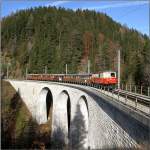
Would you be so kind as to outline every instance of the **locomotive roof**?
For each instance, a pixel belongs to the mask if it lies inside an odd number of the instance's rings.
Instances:
[[[115,72],[117,71],[113,71],[109,70],[107,71],[97,72],[100,73],[106,73]]]

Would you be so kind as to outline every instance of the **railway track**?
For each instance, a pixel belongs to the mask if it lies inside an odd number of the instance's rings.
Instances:
[[[130,107],[132,107],[132,109],[137,110],[140,112],[145,114],[146,116],[150,116],[150,97],[148,97],[148,96],[135,93],[123,90],[113,89],[112,87],[108,87],[94,84],[78,83],[69,82],[65,82],[61,81],[63,83],[67,83],[80,85],[88,87],[91,87],[95,89],[100,92],[101,92],[105,95],[111,97],[111,99],[116,100]]]
[[[135,93],[119,89],[116,88],[116,86],[103,86],[98,84],[82,82],[72,81],[55,80],[48,80],[51,82],[63,83],[70,84],[80,85],[88,87],[92,87],[93,88],[98,89],[103,93],[108,96],[123,102],[126,105],[128,105],[129,101],[132,102],[132,107],[135,109],[139,109],[141,112],[140,108],[142,108],[142,111],[147,113],[148,115],[150,111],[150,97],[148,96]],[[40,80],[43,81],[49,81],[47,80]],[[141,104],[142,106],[142,107],[140,106]]]
[[[81,82],[68,81],[50,80],[34,80],[37,81],[46,82],[50,82],[66,84],[70,84],[69,86],[77,85],[85,87],[90,87],[94,89],[98,92],[107,96],[111,99],[109,100],[114,100],[119,102],[130,107],[132,107],[132,109],[138,110],[143,113],[144,113],[149,116],[150,116],[150,97],[148,96],[135,93],[119,89],[115,88],[117,87],[107,86],[101,86],[103,85]],[[31,81],[33,80],[28,80]]]
[[[77,84],[80,85],[91,87],[98,89],[100,89],[104,91],[112,93],[113,96],[114,94],[118,96],[116,97],[122,97],[126,100],[124,101],[129,101],[129,100],[133,102],[134,104],[135,102],[134,108],[137,109],[137,105],[139,105],[139,104],[144,106],[150,108],[150,97],[148,96],[135,93],[119,89],[114,89],[114,87],[108,87],[100,85],[95,84],[91,84],[76,82],[67,82],[61,81],[63,83]],[[56,81],[59,82],[60,82],[60,81]]]

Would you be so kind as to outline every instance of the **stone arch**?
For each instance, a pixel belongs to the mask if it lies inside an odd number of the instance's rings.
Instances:
[[[88,134],[89,122],[89,118],[88,105],[87,100],[85,96],[81,96],[78,101],[77,104],[76,112],[74,117],[72,121],[72,124],[73,128],[71,134],[71,144],[73,149],[88,149]]]
[[[63,140],[67,145],[68,141],[68,138],[70,130],[70,126],[71,112],[71,104],[70,97],[67,91],[65,90],[63,90],[58,96],[56,100],[55,112],[54,125],[55,126],[54,133],[52,134],[59,134],[59,136],[54,135],[55,136],[53,137],[58,139],[54,139],[57,140],[61,141]],[[57,133],[57,131],[59,128],[59,132],[61,129],[61,133]]]
[[[45,123],[50,120],[51,120],[52,123],[52,114],[53,102],[53,98],[51,90],[47,87],[45,87],[40,91],[39,98],[37,104],[38,104],[37,109],[38,117],[37,115],[37,120],[38,120],[40,124]]]

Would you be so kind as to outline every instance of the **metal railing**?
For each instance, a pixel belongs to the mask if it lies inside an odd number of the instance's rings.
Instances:
[[[101,88],[101,92],[107,96],[111,97],[113,101],[114,100],[118,100],[120,102],[124,103],[126,105],[132,106],[133,108],[141,111],[147,114],[148,115],[150,115],[150,97],[148,96],[143,95],[139,94],[126,91],[117,89],[113,90],[111,90],[107,88]]]
[[[130,92],[122,90],[114,90],[113,92],[117,94],[126,98],[127,100],[127,98],[133,100],[135,100],[136,105],[137,105],[137,101],[138,102],[144,105],[149,106],[150,106],[150,97],[143,95],[142,95],[135,93]]]
[[[123,90],[125,90],[131,92],[138,93],[138,94],[150,96],[150,87],[148,86],[140,86],[132,84],[121,84],[121,87],[119,87]]]

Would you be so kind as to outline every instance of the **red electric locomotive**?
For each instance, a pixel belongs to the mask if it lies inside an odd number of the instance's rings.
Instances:
[[[104,85],[112,85],[117,84],[117,81],[116,72],[109,71],[105,71],[107,72],[103,72],[98,74],[92,74],[91,78],[91,82],[94,83]]]

